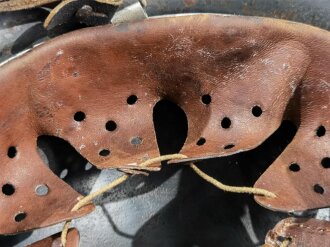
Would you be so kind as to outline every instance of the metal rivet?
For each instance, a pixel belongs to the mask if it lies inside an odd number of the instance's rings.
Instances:
[[[60,178],[63,179],[68,175],[68,169],[63,169],[60,174]]]
[[[131,144],[134,145],[140,145],[142,142],[143,141],[142,138],[138,137],[133,137],[131,140]]]
[[[44,184],[39,184],[41,185],[37,185],[35,189],[35,193],[39,196],[44,196],[48,194],[49,190],[48,186]]]

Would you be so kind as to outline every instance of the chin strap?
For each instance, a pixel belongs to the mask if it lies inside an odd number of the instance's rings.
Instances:
[[[276,195],[269,191],[262,189],[250,187],[244,187],[230,186],[226,185],[211,177],[199,169],[195,164],[191,163],[190,166],[198,175],[206,181],[212,184],[219,189],[227,192],[238,193],[246,193],[274,198]],[[123,175],[112,182],[108,184],[96,191],[79,200],[79,202],[73,207],[71,211],[77,211],[84,206],[91,203],[92,200],[126,181],[129,177],[129,175]],[[141,168],[150,166],[150,165],[158,163],[165,161],[176,159],[184,159],[189,157],[182,154],[172,154],[168,155],[164,155],[154,158],[148,160],[139,164]],[[67,236],[70,224],[71,224],[71,220],[65,223],[62,231],[61,238],[61,242],[63,247],[65,247],[66,243]],[[290,242],[288,241],[287,245],[283,245],[286,241],[286,240],[282,243],[281,247],[287,247]]]

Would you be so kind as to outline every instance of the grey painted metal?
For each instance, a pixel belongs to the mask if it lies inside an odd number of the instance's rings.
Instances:
[[[257,16],[277,18],[290,20],[314,25],[326,29],[330,29],[330,0],[149,0],[145,10],[149,16],[182,13],[218,13],[240,15]]]
[[[137,1],[137,2],[130,5],[116,12],[112,19],[111,18],[111,23],[115,24],[141,20],[147,18],[148,16],[143,6],[140,1]]]

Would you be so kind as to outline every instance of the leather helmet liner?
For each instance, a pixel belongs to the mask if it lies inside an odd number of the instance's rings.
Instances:
[[[37,151],[36,144],[39,135],[52,135],[65,139],[83,156],[98,168],[136,168],[138,163],[159,155],[156,137],[153,127],[153,108],[160,99],[168,99],[182,108],[187,116],[188,126],[187,138],[181,152],[192,160],[223,156],[255,148],[274,132],[285,118],[298,124],[298,131],[292,142],[256,183],[256,187],[266,189],[275,193],[277,198],[255,197],[259,203],[271,209],[285,211],[297,211],[330,206],[330,181],[327,177],[330,170],[322,166],[322,160],[330,156],[329,118],[330,86],[330,36],[328,32],[302,24],[263,18],[226,16],[205,14],[159,18],[152,18],[145,21],[115,26],[105,26],[81,30],[58,37],[3,65],[0,70],[1,127],[0,152],[2,172],[0,179],[2,186],[9,186],[12,193],[7,193],[4,187],[0,199],[0,234],[9,234],[45,226],[86,214],[95,208],[91,205],[76,212],[70,212],[80,195],[51,172],[44,164]],[[35,189],[40,185],[46,185],[49,191],[46,195],[39,196]],[[291,164],[299,165],[296,172],[289,168]],[[322,188],[321,193],[317,192],[316,183]]]

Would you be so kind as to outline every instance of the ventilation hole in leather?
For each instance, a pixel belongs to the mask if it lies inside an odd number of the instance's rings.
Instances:
[[[297,172],[300,171],[300,167],[299,164],[295,163],[292,163],[291,165],[290,163],[289,170],[293,172]]]
[[[323,194],[324,193],[324,189],[321,185],[317,184],[315,184],[313,188],[315,190],[313,191],[319,194]]]
[[[111,121],[108,121],[105,125],[106,130],[109,131],[115,131],[117,129],[117,125],[115,121],[109,120]]]
[[[206,143],[206,139],[202,137],[196,142],[198,143],[195,143],[199,146],[201,146],[205,144]]]
[[[110,155],[110,150],[106,149],[104,149],[100,151],[99,154],[101,156],[105,157]]]
[[[128,97],[127,100],[127,104],[132,105],[136,103],[138,99],[139,98],[135,95],[132,95]]]
[[[221,122],[221,127],[225,129],[227,129],[231,127],[231,121],[228,117],[224,117]]]
[[[15,192],[15,187],[11,184],[8,183],[2,186],[2,193],[5,195],[9,196],[14,194]]]
[[[108,149],[102,149],[99,153],[99,155],[105,157],[110,155],[110,150]]]
[[[325,135],[326,131],[325,127],[321,125],[321,126],[318,127],[316,131],[316,135],[319,137],[321,137]]]
[[[256,117],[260,117],[261,116],[263,112],[261,108],[261,107],[256,105],[256,107],[255,105],[252,109],[252,114]]]
[[[16,222],[20,222],[24,220],[26,218],[27,214],[25,212],[21,212],[17,214],[16,214],[14,219],[15,219]]]
[[[207,105],[211,103],[212,99],[210,95],[208,94],[204,94],[206,95],[203,95],[201,99],[203,104]]]
[[[330,157],[326,157],[322,159],[321,164],[323,167],[324,168],[330,168]]]
[[[12,146],[8,148],[7,155],[9,158],[13,158],[16,157],[17,153],[17,151],[16,147]]]
[[[162,99],[156,104],[153,110],[153,120],[157,141],[158,147],[161,154],[168,154],[175,153],[179,152],[184,144],[187,137],[188,129],[188,123],[186,115],[184,111],[176,104],[166,99]]]
[[[81,111],[79,111],[75,113],[74,116],[74,120],[78,122],[84,121],[86,117],[85,113]]]
[[[236,146],[233,144],[229,144],[225,146],[224,145],[224,149],[230,149]]]

